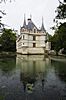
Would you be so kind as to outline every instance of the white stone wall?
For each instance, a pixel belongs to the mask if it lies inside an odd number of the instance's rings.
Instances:
[[[22,48],[17,50],[18,53],[25,54],[44,54],[45,53],[44,48],[23,48],[25,47]]]
[[[28,43],[29,47],[33,47],[33,35],[29,35],[28,38],[28,42],[29,44]]]
[[[44,41],[47,39],[44,37],[47,37],[43,35],[41,36],[37,36],[37,40]]]
[[[28,40],[28,33],[23,33],[21,34],[22,36],[22,40]],[[24,35],[24,39],[23,37]]]
[[[36,46],[39,47],[45,47],[45,36],[41,35],[43,36],[36,36],[36,44],[37,42]]]
[[[47,42],[46,45],[46,50],[51,50],[51,42]]]
[[[33,35],[29,35],[28,37],[29,41],[32,41],[33,39]]]
[[[45,52],[43,48],[28,48],[28,53],[31,54],[44,54]]]
[[[18,38],[16,42],[16,45],[17,46],[16,48],[18,53],[22,53],[22,54],[44,54],[45,53],[45,48],[46,48],[46,50],[50,50],[50,47],[51,47],[51,43],[48,42],[47,43],[45,43],[45,40],[46,40],[46,35],[43,34],[42,33],[21,33],[21,39],[18,41]],[[33,40],[33,36],[35,34],[36,37],[36,40]],[[36,43],[36,47],[33,47],[33,43]],[[20,38],[20,37],[19,37]]]
[[[28,34],[24,33],[20,35],[22,35],[22,47],[28,47]]]

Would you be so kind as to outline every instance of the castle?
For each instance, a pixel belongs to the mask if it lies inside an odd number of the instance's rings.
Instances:
[[[48,38],[46,31],[44,27],[43,21],[43,17],[42,20],[42,25],[40,29],[39,30],[33,22],[31,17],[29,18],[28,19],[28,24],[26,24],[26,19],[24,15],[24,22],[22,27],[20,27],[20,34],[16,41],[16,45],[17,53],[26,54],[44,54],[46,49],[47,51],[50,50],[50,46],[51,47],[49,42],[47,42],[47,38]]]

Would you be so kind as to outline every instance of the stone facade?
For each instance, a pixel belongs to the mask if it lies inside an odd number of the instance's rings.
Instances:
[[[48,43],[47,43],[46,43],[47,37],[46,31],[43,24],[43,17],[42,20],[42,24],[41,29],[38,29],[33,22],[31,18],[28,19],[28,23],[26,26],[26,20],[24,17],[24,20],[23,27],[20,27],[20,36],[17,38],[16,43],[16,48],[18,53],[25,54],[44,54],[45,53],[45,49],[48,48],[46,49],[49,50],[50,49],[48,45]],[[46,48],[46,44],[47,44],[47,47]]]

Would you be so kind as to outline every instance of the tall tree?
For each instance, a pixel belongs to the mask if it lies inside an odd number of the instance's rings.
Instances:
[[[58,54],[58,51],[63,48],[64,48],[63,54],[64,52],[66,55],[66,22],[64,23],[62,23],[58,28],[56,32],[55,30],[55,34],[54,34],[52,38],[51,36],[50,42],[51,40],[52,48],[53,49],[57,52],[55,53]]]
[[[3,51],[16,51],[16,34],[10,29],[3,29],[3,34],[1,35],[0,42],[1,46]]]
[[[53,47],[50,47],[56,51],[56,54],[58,54],[58,51],[63,48],[64,48],[64,53],[66,53],[66,22],[62,23],[60,22],[59,24],[59,19],[63,19],[61,20],[66,19],[66,2],[65,4],[66,1],[64,0],[64,2],[62,2],[59,0],[57,1],[59,1],[59,5],[56,10],[57,15],[56,16],[54,20],[55,23],[56,21],[56,26],[51,28],[55,30],[55,35],[54,33],[53,37],[50,38],[51,42],[51,46]]]

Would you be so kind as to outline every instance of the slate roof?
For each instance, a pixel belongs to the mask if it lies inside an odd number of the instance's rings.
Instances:
[[[46,32],[45,28],[44,27],[43,23],[42,22],[41,30],[42,32]]]
[[[35,27],[38,31],[38,29],[32,21],[31,19],[28,19],[28,24],[26,26],[26,21],[24,19],[23,27],[20,28],[24,28],[29,30],[33,30],[34,28]]]
[[[42,16],[42,23],[41,30],[42,32],[46,32],[45,27],[44,29],[43,18]]]
[[[34,23],[33,23],[31,19],[30,20],[28,23],[27,28],[29,30],[33,30],[35,26],[36,30],[37,28]]]
[[[26,20],[24,18],[23,28],[26,28]]]
[[[26,20],[24,19],[23,27],[20,28],[24,28],[30,31],[32,31],[35,27],[37,30],[38,31],[42,32],[46,32],[46,31],[44,27],[43,22],[42,20],[42,25],[40,31],[32,21],[30,17],[28,20],[28,24],[26,26]]]

